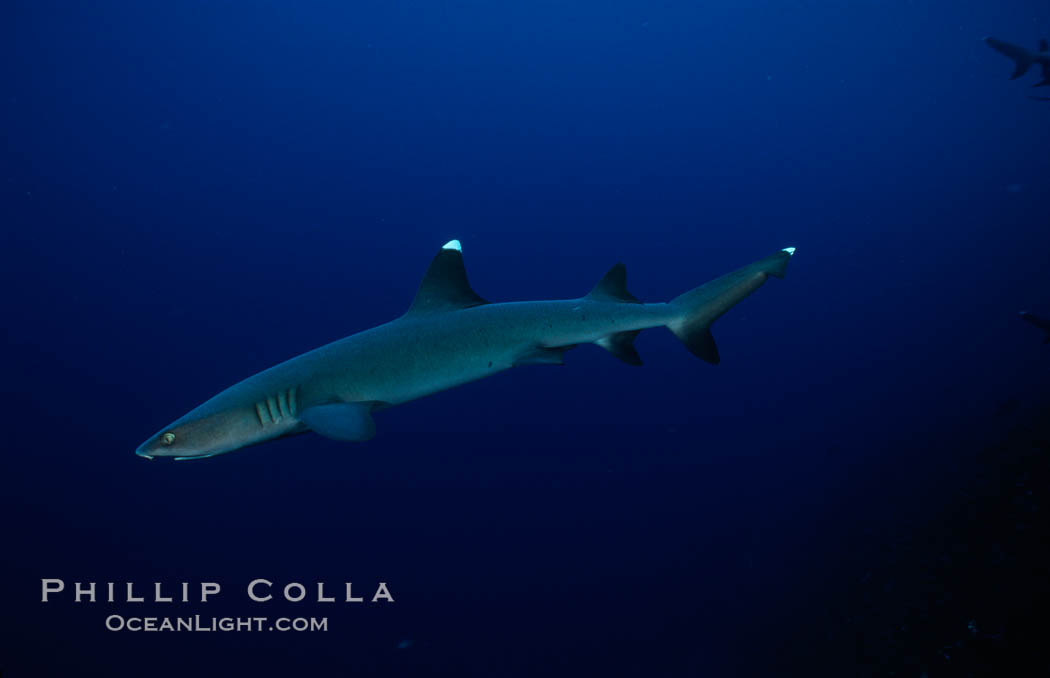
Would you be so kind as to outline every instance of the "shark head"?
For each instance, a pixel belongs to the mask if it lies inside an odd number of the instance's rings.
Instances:
[[[259,441],[260,427],[251,425],[250,420],[231,410],[203,416],[194,416],[192,412],[158,432],[139,446],[136,451],[136,455],[149,459],[164,457],[179,460],[205,458],[231,451]]]

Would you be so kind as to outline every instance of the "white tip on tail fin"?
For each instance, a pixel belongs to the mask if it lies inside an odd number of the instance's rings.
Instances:
[[[786,247],[781,250],[785,252],[792,256],[793,256],[797,248],[793,247]]]
[[[447,250],[453,250],[457,251],[462,252],[462,247],[460,241],[457,239],[453,239],[448,242],[442,246],[442,249]]]

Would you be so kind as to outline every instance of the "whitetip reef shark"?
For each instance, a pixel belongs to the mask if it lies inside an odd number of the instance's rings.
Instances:
[[[1032,86],[1037,87],[1050,86],[1050,46],[1045,39],[1039,40],[1039,50],[1030,50],[1026,48],[990,37],[985,37],[984,41],[992,48],[1011,59],[1015,62],[1015,69],[1011,76],[1011,80],[1019,78],[1025,74],[1032,65],[1039,64],[1042,69],[1042,80]],[[1046,101],[1046,97],[1032,97],[1028,98]]]
[[[714,321],[773,276],[781,279],[796,248],[789,247],[683,294],[667,303],[641,303],[627,291],[625,265],[616,263],[586,296],[567,300],[488,303],[468,283],[460,242],[454,239],[443,246],[432,261],[407,312],[396,320],[341,339],[276,365],[227,388],[152,436],[135,451],[140,457],[182,460],[207,458],[277,438],[309,431],[341,441],[364,441],[376,434],[372,413],[525,364],[562,364],[564,352],[582,343],[595,343],[630,365],[642,364],[632,342],[642,329],[667,326],[694,355],[715,365],[720,358],[709,328]]]

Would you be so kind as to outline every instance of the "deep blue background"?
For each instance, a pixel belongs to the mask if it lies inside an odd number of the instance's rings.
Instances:
[[[1031,46],[1050,33],[1050,9],[1037,2],[605,2],[7,3],[2,12],[0,279],[5,340],[0,655],[4,675],[185,675],[232,661],[256,674],[346,675],[749,675],[807,652],[778,641],[786,628],[822,652],[821,582],[831,575],[862,584],[870,574],[844,551],[857,532],[892,534],[932,520],[966,475],[952,442],[991,434],[996,403],[1014,396],[1025,406],[1045,387],[1048,353],[1015,313],[1024,307],[1050,315],[1050,104],[1026,99],[1036,75],[1010,83],[1011,64],[979,41],[986,34]],[[665,331],[646,332],[636,342],[647,366],[634,370],[590,346],[569,353],[567,368],[525,368],[377,415],[380,436],[366,445],[344,445],[307,435],[192,464],[148,463],[132,454],[143,439],[224,387],[281,360],[400,315],[437,247],[459,237],[475,289],[493,301],[581,296],[617,259],[626,262],[634,295],[659,302],[786,245],[799,247],[786,281],[773,281],[714,326],[724,362],[715,368],[694,359]],[[101,628],[105,614],[136,612],[127,605],[39,604],[40,577],[88,581],[221,581],[222,602],[160,612],[329,615],[327,634],[113,634]],[[242,589],[251,578],[392,587],[393,606],[250,606]]]

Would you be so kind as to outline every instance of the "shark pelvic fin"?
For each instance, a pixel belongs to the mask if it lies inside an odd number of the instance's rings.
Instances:
[[[344,441],[365,441],[374,437],[376,431],[374,422],[370,413],[376,403],[370,402],[351,402],[347,403],[335,403],[315,406],[302,410],[299,419],[315,432],[327,438]]]
[[[489,303],[475,292],[469,284],[462,255],[461,246],[457,239],[446,244],[433,259],[419,287],[408,313],[433,312],[449,311],[481,305]]]
[[[641,302],[628,292],[626,285],[626,269],[624,263],[617,263],[608,271],[589,293],[586,297],[595,300],[624,302],[637,304]]]
[[[643,364],[642,359],[633,345],[634,340],[641,330],[634,330],[616,333],[602,338],[595,342],[595,343],[608,351],[613,355],[629,365],[639,366]]]

